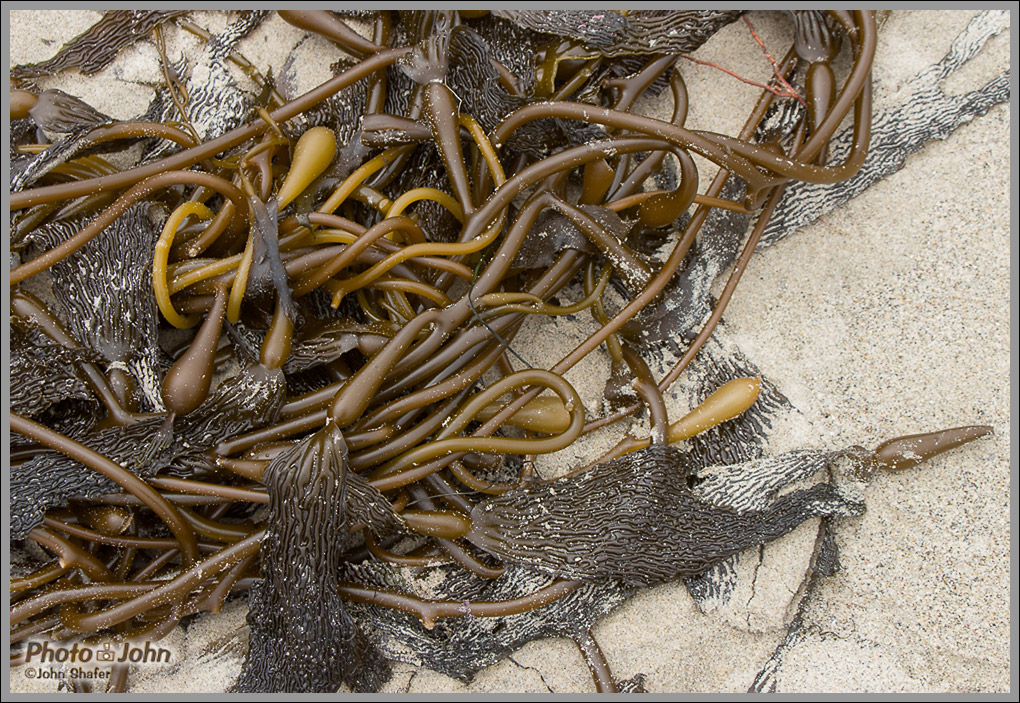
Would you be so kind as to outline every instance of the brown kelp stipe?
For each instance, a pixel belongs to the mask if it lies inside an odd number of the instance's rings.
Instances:
[[[775,68],[785,87],[795,72],[808,70],[804,97],[764,89],[737,137],[685,127],[689,100],[678,60],[741,13],[625,13],[611,37],[579,37],[552,12],[538,30],[519,12],[371,11],[365,38],[339,12],[286,11],[279,17],[338,46],[336,76],[288,102],[234,46],[232,33],[214,38],[192,19],[173,19],[243,69],[262,93],[243,120],[180,81],[157,38],[173,108],[165,120],[116,122],[78,105],[66,137],[49,145],[33,144],[46,100],[32,83],[12,82],[10,118],[20,164],[10,203],[18,262],[12,269],[12,428],[18,444],[12,471],[12,540],[33,542],[58,560],[38,562],[11,580],[12,643],[32,637],[161,636],[190,614],[218,611],[229,596],[251,589],[252,650],[239,684],[240,690],[378,690],[389,673],[380,645],[412,617],[432,632],[438,620],[534,616],[572,622],[559,632],[577,642],[599,692],[619,689],[592,631],[562,614],[592,606],[592,589],[635,587],[697,574],[745,546],[770,540],[842,500],[827,483],[785,496],[763,511],[739,512],[702,503],[686,482],[689,466],[673,445],[742,415],[763,392],[763,379],[735,373],[685,417],[669,418],[669,389],[706,346],[788,182],[834,183],[854,175],[868,151],[876,27],[871,12],[813,12],[796,26],[822,28],[796,41]],[[682,347],[680,360],[659,380],[649,365],[650,319],[683,307],[698,236],[718,226],[721,213],[740,223],[723,292],[695,326],[669,330]],[[534,457],[570,448],[580,436],[647,410],[650,436],[631,437],[554,484],[534,478]],[[869,468],[899,469],[985,434],[985,428],[963,428],[887,442],[870,455]],[[581,315],[597,321],[592,331],[560,359],[538,359],[515,344],[523,328]],[[593,419],[564,375],[604,346],[614,367],[604,415]],[[50,65],[88,65],[88,45],[125,46],[147,33],[127,15],[111,14]],[[673,104],[669,121],[637,114],[643,96],[668,88]],[[704,516],[689,544],[651,538],[660,524],[682,533],[687,512]],[[778,135],[754,136],[775,103],[797,106]],[[845,118],[853,123],[851,143],[838,164],[827,159],[829,141]],[[610,493],[635,506],[675,498],[640,520],[615,509]],[[242,37],[265,17],[243,12],[231,31]],[[219,127],[199,138],[194,116],[205,109]],[[694,154],[720,167],[711,180],[702,180]],[[829,63],[845,50],[850,66],[839,77]],[[512,645],[478,643],[486,655],[506,654]],[[642,483],[638,467],[655,466],[659,483]],[[415,591],[417,577],[440,588],[431,597]],[[36,283],[53,287],[53,300],[32,295]],[[117,669],[110,690],[124,690],[127,672]],[[120,150],[121,168],[95,155]],[[603,534],[585,532],[589,513]]]

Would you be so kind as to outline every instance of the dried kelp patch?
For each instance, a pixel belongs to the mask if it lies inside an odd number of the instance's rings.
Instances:
[[[430,628],[424,628],[416,616],[397,610],[354,602],[348,605],[350,611],[388,658],[428,668],[468,683],[477,672],[500,661],[529,642],[550,637],[574,637],[591,629],[598,620],[623,603],[634,591],[618,582],[606,581],[581,584],[574,590],[548,604],[527,612],[496,617],[465,617],[440,619]],[[548,574],[509,564],[505,573],[497,579],[482,579],[454,566],[437,567],[424,573],[419,569],[399,568],[379,562],[367,562],[345,568],[346,579],[375,587],[414,595],[422,599],[502,603],[525,597],[555,582]]]
[[[634,586],[646,586],[696,575],[719,561],[742,550],[784,535],[809,517],[834,514],[860,514],[864,506],[843,499],[832,485],[824,484],[783,496],[763,510],[742,512],[704,502],[696,497],[686,482],[688,471],[682,451],[669,447],[651,447],[580,474],[490,499],[472,509],[473,539],[480,547],[506,560],[570,579],[615,579]]]
[[[551,13],[546,11],[520,10],[496,10],[495,14],[537,32],[566,37],[579,42],[589,49],[607,56],[644,53],[660,53],[673,54],[693,51],[724,26],[738,19],[742,12],[738,11],[634,11],[625,15],[614,12],[580,10]]]
[[[78,370],[78,363],[93,360],[92,356],[82,350],[70,349],[54,342],[22,318],[12,317],[10,345],[10,409],[28,417],[37,417],[54,405],[64,402],[82,401],[95,402],[85,378]]]
[[[389,677],[389,666],[348,615],[337,589],[343,553],[350,544],[352,523],[362,521],[374,530],[392,529],[397,520],[382,496],[349,470],[346,445],[341,431],[332,423],[268,464],[263,475],[270,497],[267,534],[261,545],[264,577],[253,585],[250,601],[250,651],[237,686],[241,692],[286,692],[336,691],[343,682],[358,691],[376,691]]]
[[[12,78],[28,78],[47,75],[71,68],[77,68],[87,75],[95,74],[111,63],[120,50],[147,36],[159,24],[185,12],[181,10],[156,11],[112,10],[104,13],[103,18],[83,33],[66,44],[49,60],[33,64],[11,67]]]

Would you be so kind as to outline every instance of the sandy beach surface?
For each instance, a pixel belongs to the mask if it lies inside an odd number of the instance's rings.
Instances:
[[[904,168],[808,227],[755,254],[725,315],[720,336],[739,349],[787,396],[797,411],[777,423],[768,449],[874,447],[889,437],[963,425],[991,424],[995,434],[901,473],[881,473],[866,488],[867,514],[833,522],[842,568],[809,594],[798,636],[789,641],[772,677],[777,692],[1007,692],[1010,688],[1011,401],[1010,266],[1010,106],[1002,104],[910,157]],[[707,614],[699,610],[682,583],[646,589],[599,622],[594,632],[618,680],[643,674],[649,692],[746,692],[784,639],[802,601],[797,594],[819,525],[813,520],[741,563],[737,589],[728,603]],[[203,615],[163,640],[176,657],[170,668],[141,668],[132,674],[131,691],[207,693],[227,690],[236,680],[247,645],[246,600],[240,597],[216,615]],[[534,641],[467,684],[398,662],[384,692],[594,692],[593,682],[576,646],[569,639]],[[883,12],[873,75],[876,110],[896,102],[907,79],[941,58],[974,11]],[[41,83],[73,93],[116,118],[130,118],[145,110],[159,76],[155,46],[143,41],[96,77],[67,72]],[[756,91],[709,67],[682,64],[691,95],[690,126],[735,134]],[[297,43],[309,61],[294,79],[298,91],[312,87],[326,77],[330,47],[273,17],[239,47],[261,69],[282,75],[284,60]],[[97,11],[17,11],[10,16],[11,64],[42,60],[99,18]],[[721,32],[695,55],[764,81],[770,69],[740,21]],[[949,93],[973,90],[1009,67],[1011,35],[1008,26],[944,86]],[[597,408],[608,364],[566,375]],[[750,15],[765,40],[784,51],[788,21],[757,12]],[[11,692],[34,693],[55,690],[54,682],[31,680],[15,667],[8,678]],[[561,351],[532,343],[527,349],[537,359],[558,360]],[[169,34],[171,50],[197,44],[177,30]],[[200,19],[213,30],[225,25],[225,13],[210,13]],[[596,451],[613,439],[607,435],[571,452]],[[574,456],[550,460],[574,464]]]

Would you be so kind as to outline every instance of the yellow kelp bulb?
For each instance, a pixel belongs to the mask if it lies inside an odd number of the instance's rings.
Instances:
[[[10,89],[10,109],[9,116],[10,120],[24,119],[30,115],[30,110],[35,106],[38,101],[38,97],[34,94],[28,91],[19,89]]]
[[[560,398],[551,396],[541,396],[530,401],[507,420],[505,424],[532,431],[553,434],[565,433],[571,422],[571,413]],[[480,421],[485,422],[495,415],[506,403],[494,403],[487,406],[480,411],[477,417]]]
[[[747,377],[735,379],[723,385],[685,416],[670,426],[668,440],[671,443],[686,439],[723,422],[735,418],[752,405],[759,395],[761,387],[761,379]]]
[[[306,131],[299,139],[296,145],[290,169],[277,195],[278,207],[282,209],[301,193],[319,176],[324,172],[333,161],[337,150],[336,137],[332,130],[319,126]]]

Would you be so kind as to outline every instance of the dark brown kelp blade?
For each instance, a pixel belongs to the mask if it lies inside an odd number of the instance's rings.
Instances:
[[[278,225],[276,217],[277,205],[275,198],[271,198],[267,204],[253,196],[249,196],[249,203],[253,217],[252,233],[254,245],[254,254],[248,287],[252,295],[264,297],[271,293],[277,296],[288,318],[293,320],[296,313],[287,278],[280,256],[279,245]]]
[[[337,591],[339,573],[350,527],[349,497],[358,503],[372,491],[356,474],[348,471],[346,442],[334,422],[275,458],[264,470],[262,481],[268,486],[270,498],[267,535],[261,546],[263,578],[252,586],[248,621],[251,629],[249,653],[237,685],[240,692],[335,692],[343,682],[360,692],[376,691],[389,677],[389,665],[364,636],[347,613]],[[376,492],[376,516],[366,521],[377,526],[389,504]]]
[[[477,672],[500,661],[531,641],[552,637],[572,637],[593,627],[598,620],[623,603],[634,591],[618,582],[604,582],[586,583],[561,598],[532,611],[498,618],[482,617],[442,618],[430,629],[424,629],[417,617],[398,610],[353,602],[349,604],[350,610],[372,640],[392,659],[416,664],[468,683]],[[539,571],[509,564],[504,575],[497,579],[483,579],[452,564],[429,570],[430,577],[427,592],[412,568],[395,571],[392,565],[377,561],[367,561],[360,564],[348,566],[347,578],[370,587],[396,589],[425,598],[495,602],[525,597],[550,584],[552,578]]]
[[[30,461],[11,467],[9,476],[10,494],[10,540],[24,539],[30,530],[42,523],[44,513],[51,508],[65,506],[72,497],[85,499],[118,490],[118,486],[115,482],[57,451],[38,452]],[[147,447],[163,422],[162,417],[157,416],[124,426],[116,426],[98,430],[80,438],[80,442],[139,476],[146,477],[154,473],[155,462],[136,463],[140,447]]]
[[[79,98],[57,89],[48,89],[40,93],[36,102],[29,112],[36,125],[47,132],[68,133],[84,127],[93,127],[111,121],[110,117],[98,111]]]
[[[549,210],[539,215],[528,236],[518,251],[513,263],[513,267],[525,269],[543,269],[549,267],[559,253],[566,249],[572,249],[588,253],[594,252],[595,248],[572,223],[559,213]]]
[[[100,234],[78,251],[51,269],[54,294],[68,321],[68,332],[85,348],[95,353],[106,362],[120,365],[126,373],[131,373],[138,387],[154,389],[162,372],[158,362],[162,354],[157,345],[158,327],[156,308],[152,295],[152,270],[153,248],[157,235],[149,215],[151,204],[142,202],[133,206]],[[82,220],[58,224],[38,229],[32,240],[47,249],[64,241],[83,225]],[[148,409],[154,409],[155,397],[148,399]]]
[[[209,468],[208,450],[218,443],[273,422],[285,398],[286,380],[281,370],[267,368],[259,364],[248,364],[238,373],[223,381],[207,399],[187,416],[177,419],[174,429],[178,445],[184,448],[175,458],[175,464],[194,469]]]
[[[185,10],[144,11],[140,10],[113,10],[105,12],[102,19],[87,30],[65,44],[52,58],[42,62],[11,67],[11,78],[29,78],[53,74],[69,68],[77,68],[87,75],[95,74],[111,63],[119,51],[144,37],[157,25],[178,15],[184,14]]]
[[[612,11],[577,10],[552,12],[540,10],[498,10],[493,13],[534,31],[566,37],[582,42],[587,48],[606,56],[617,56],[629,54],[641,54],[684,53],[694,51],[721,28],[739,18],[742,11],[633,11],[626,15]]]
[[[594,468],[578,476],[507,493],[478,504],[472,512],[473,531],[469,536],[477,545],[507,561],[521,564],[564,578],[587,580],[613,579],[641,587],[697,575],[723,559],[753,545],[762,544],[784,535],[809,517],[861,513],[864,505],[844,499],[831,484],[821,484],[782,496],[764,510],[741,512],[700,501],[687,486],[684,453],[670,446],[654,446]]]
[[[10,409],[26,417],[35,418],[55,404],[71,400],[94,402],[86,380],[78,369],[78,363],[92,359],[86,352],[65,347],[54,342],[37,330],[35,326],[18,316],[12,315],[10,319]]]
[[[172,439],[163,432],[164,417],[160,415],[146,417],[132,424],[104,428],[80,437],[82,443],[138,475],[147,477],[169,467],[171,474],[186,474],[186,470],[210,470],[213,466],[207,453],[216,443],[265,424],[275,418],[284,397],[285,381],[280,370],[270,370],[256,364],[249,366],[221,383],[214,393],[191,414],[177,419]],[[117,490],[117,484],[58,452],[41,452],[29,461],[11,468],[11,540],[21,539],[41,522],[46,509],[65,506],[70,498],[86,498]]]

